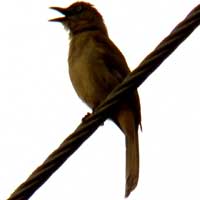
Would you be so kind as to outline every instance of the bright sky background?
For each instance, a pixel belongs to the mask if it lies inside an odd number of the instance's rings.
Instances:
[[[67,6],[75,1],[51,0],[15,0],[1,2],[0,11],[0,113],[0,200],[6,199],[31,173],[78,125],[83,117],[89,110],[77,97],[69,81],[67,65],[68,35],[60,24],[49,23],[47,19],[59,16],[56,12],[48,9],[49,6]],[[141,99],[143,122],[143,131],[140,135],[140,151],[141,163],[139,184],[135,191],[130,195],[129,199],[139,200],[146,199],[152,200],[187,199],[200,200],[200,156],[200,129],[199,125],[200,105],[199,80],[200,54],[200,28],[197,28],[193,33],[160,67],[139,89]],[[103,125],[81,147],[31,198],[31,200],[57,199],[62,200],[66,199],[75,200],[81,199],[94,200],[111,199],[120,200],[124,199],[125,179],[125,153],[124,136],[112,122],[108,121]],[[153,0],[149,1],[143,0],[133,1],[129,0],[111,0],[107,1],[97,0],[91,0],[104,17],[110,36],[124,54],[131,69],[135,68],[139,63],[196,5],[200,3],[199,0]]]

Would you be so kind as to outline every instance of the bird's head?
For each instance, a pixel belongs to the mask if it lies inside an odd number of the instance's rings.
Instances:
[[[75,34],[81,32],[89,30],[100,30],[106,33],[107,35],[107,31],[103,21],[103,19],[100,13],[94,8],[92,4],[84,2],[78,2],[74,3],[70,6],[65,8],[57,7],[50,7],[50,8],[59,12],[64,15],[64,16],[48,20],[54,22],[59,22],[63,24],[66,29],[70,31],[71,34]]]

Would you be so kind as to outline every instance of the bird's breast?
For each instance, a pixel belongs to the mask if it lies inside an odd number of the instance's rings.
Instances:
[[[96,50],[92,41],[88,40],[87,42],[82,39],[78,39],[80,40],[74,42],[70,47],[68,60],[69,68],[69,73],[72,84],[76,92],[81,99],[90,107],[94,109],[100,102],[100,101],[106,97],[107,93],[103,86],[102,78],[103,79],[104,79],[103,75],[101,73],[98,69],[99,68],[101,64],[101,60],[98,58],[98,54]]]

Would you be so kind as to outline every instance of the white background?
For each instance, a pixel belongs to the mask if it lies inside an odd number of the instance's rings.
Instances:
[[[47,8],[51,6],[69,6],[73,1],[64,0],[44,1],[36,0],[1,1],[0,12],[0,148],[0,199],[6,199],[30,174],[76,127],[80,123],[81,119],[89,110],[78,98],[74,92],[69,80],[67,66],[68,35],[60,24],[47,22],[49,18],[59,17],[58,13]],[[181,45],[139,89],[141,100],[143,121],[143,131],[140,135],[140,154],[141,158],[140,177],[138,187],[131,194],[129,198],[136,200],[143,199],[166,200],[170,199],[195,200],[200,200],[200,129],[199,125],[200,103],[200,81],[199,76],[200,58],[200,30],[198,27],[191,36]],[[81,147],[30,199],[34,200],[47,199],[93,200],[112,199],[119,200],[124,199],[125,177],[125,159],[124,136],[112,122],[108,121],[97,130]],[[100,0],[91,1],[103,15],[110,36],[124,54],[131,69],[135,68],[139,63],[196,5],[200,3],[198,0],[170,0],[166,1],[156,0],[147,1],[115,0],[104,1]]]

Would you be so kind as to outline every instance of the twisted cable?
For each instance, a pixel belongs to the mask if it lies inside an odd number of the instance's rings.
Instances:
[[[140,63],[138,67],[127,76],[122,83],[117,86],[107,97],[95,110],[92,114],[85,118],[82,122],[72,134],[68,136],[56,150],[50,154],[48,158],[29,176],[27,180],[20,185],[11,195],[7,200],[25,200],[29,199],[34,192],[62,165],[81,145],[85,140],[89,138],[98,127],[108,118],[109,114],[115,106],[119,103],[123,96],[130,91],[137,89],[146,79],[152,72],[156,70],[161,63],[189,36],[200,23],[200,4],[192,10],[182,22],[178,24],[168,36]]]

